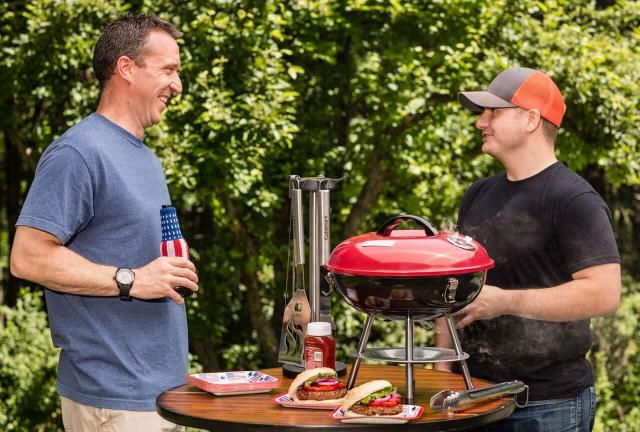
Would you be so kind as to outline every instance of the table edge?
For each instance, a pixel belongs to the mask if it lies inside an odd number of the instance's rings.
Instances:
[[[182,385],[165,391],[156,397],[156,411],[162,417],[176,424],[208,430],[238,432],[278,430],[284,432],[291,432],[303,430],[319,429],[325,432],[338,432],[350,429],[370,429],[373,425],[378,427],[381,425],[354,424],[318,425],[301,425],[297,426],[285,425],[276,425],[265,423],[247,423],[233,422],[221,420],[203,419],[196,418],[175,412],[161,406],[160,400],[166,392],[182,387]],[[476,414],[472,416],[454,419],[445,419],[426,422],[412,422],[396,425],[384,425],[385,430],[419,431],[426,432],[442,422],[447,422],[447,425],[456,428],[477,427],[492,423],[507,417],[512,414],[515,409],[515,396],[512,396],[510,405],[502,409],[498,409],[482,414]]]

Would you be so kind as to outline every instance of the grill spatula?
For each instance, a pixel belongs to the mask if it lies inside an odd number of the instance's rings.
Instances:
[[[303,345],[307,325],[311,319],[311,309],[304,286],[304,233],[302,216],[302,190],[293,186],[290,188],[291,204],[291,234],[293,246],[293,276],[292,280],[293,290],[292,297],[285,307],[281,335],[278,358],[278,363],[288,363],[303,366]]]

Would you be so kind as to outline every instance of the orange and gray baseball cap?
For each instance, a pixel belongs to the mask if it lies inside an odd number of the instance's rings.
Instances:
[[[458,93],[457,99],[464,107],[474,111],[482,111],[486,108],[496,108],[519,107],[526,109],[538,109],[541,116],[560,128],[566,108],[563,97],[558,88],[548,75],[537,70],[520,67],[514,67],[501,72],[491,83],[486,91],[471,91]]]

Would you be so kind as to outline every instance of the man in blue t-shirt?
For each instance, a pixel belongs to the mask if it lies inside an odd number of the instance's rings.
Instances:
[[[587,182],[556,159],[554,143],[566,109],[562,94],[549,76],[537,70],[516,67],[508,69],[497,76],[486,91],[461,92],[457,98],[464,107],[480,113],[475,125],[482,133],[482,151],[499,161],[506,168],[503,172],[476,182],[465,192],[459,212],[459,230],[481,242],[495,262],[495,267],[488,271],[486,283],[479,295],[472,303],[454,315],[463,348],[470,354],[467,364],[472,376],[498,382],[518,379],[529,386],[529,406],[516,409],[511,416],[482,430],[494,432],[539,432],[566,431],[587,432],[593,428],[595,405],[594,376],[586,355],[591,345],[589,318],[615,313],[619,304],[621,283],[620,260],[611,224],[611,214],[602,198]],[[451,341],[439,322],[438,346],[449,346]],[[441,363],[436,368],[447,371],[447,364]]]
[[[170,199],[160,160],[143,142],[145,128],[157,123],[172,96],[181,92],[179,48],[176,39],[182,35],[174,26],[153,16],[132,14],[108,25],[96,44],[93,61],[95,73],[101,87],[101,98],[96,111],[71,128],[47,148],[39,161],[35,177],[20,215],[11,256],[11,272],[17,277],[44,285],[53,344],[61,349],[56,387],[61,397],[64,429],[74,431],[144,431],[177,430],[177,426],[161,418],[155,411],[155,398],[164,390],[184,383],[187,372],[188,341],[184,300],[173,288],[180,286],[196,292],[198,279],[192,261],[178,257],[160,257],[161,230],[160,210]]]

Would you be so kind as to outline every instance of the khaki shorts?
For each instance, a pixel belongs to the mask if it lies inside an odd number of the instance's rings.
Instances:
[[[63,423],[66,432],[184,432],[184,427],[174,424],[164,419],[154,411],[135,411],[117,410],[93,407],[80,404],[60,395],[61,400]]]

